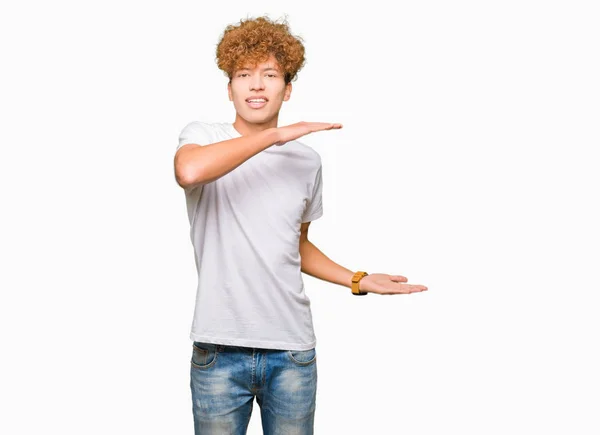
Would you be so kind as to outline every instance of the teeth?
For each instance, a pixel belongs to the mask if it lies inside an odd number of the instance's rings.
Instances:
[[[254,103],[259,103],[266,102],[266,100],[262,99],[257,100],[255,99],[251,99],[253,100],[248,100],[249,102]]]

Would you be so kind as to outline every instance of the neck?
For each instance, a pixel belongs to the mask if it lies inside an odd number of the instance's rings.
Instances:
[[[276,128],[278,123],[278,115],[277,115],[268,121],[264,123],[251,123],[242,118],[236,112],[236,118],[233,124],[234,128],[243,136],[258,133],[270,128]]]

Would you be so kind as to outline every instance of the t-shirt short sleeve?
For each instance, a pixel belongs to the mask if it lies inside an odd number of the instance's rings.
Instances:
[[[179,138],[178,144],[175,150],[177,150],[184,145],[191,143],[201,145],[206,145],[212,142],[211,137],[211,131],[208,125],[206,123],[195,121],[187,124],[180,133]]]
[[[312,197],[307,205],[302,217],[302,221],[303,223],[312,221],[322,216],[323,214],[322,195],[323,191],[322,170],[322,164],[317,171],[312,191]]]

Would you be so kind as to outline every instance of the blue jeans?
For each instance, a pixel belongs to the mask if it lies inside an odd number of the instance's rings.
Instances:
[[[261,419],[264,435],[292,434],[305,435],[313,434],[317,381],[316,348],[304,351],[294,350],[280,350],[244,347],[200,342],[194,341],[190,373],[195,435],[241,435],[246,434],[252,411],[255,395],[261,412]]]

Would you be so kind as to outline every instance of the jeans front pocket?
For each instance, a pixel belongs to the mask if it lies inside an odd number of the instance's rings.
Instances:
[[[210,367],[214,365],[217,359],[218,353],[217,345],[210,343],[199,342],[193,341],[193,351],[191,361],[190,360],[192,367],[201,369],[205,369]]]
[[[288,350],[287,352],[290,359],[294,364],[301,366],[306,366],[312,364],[316,361],[316,347],[308,350]]]

